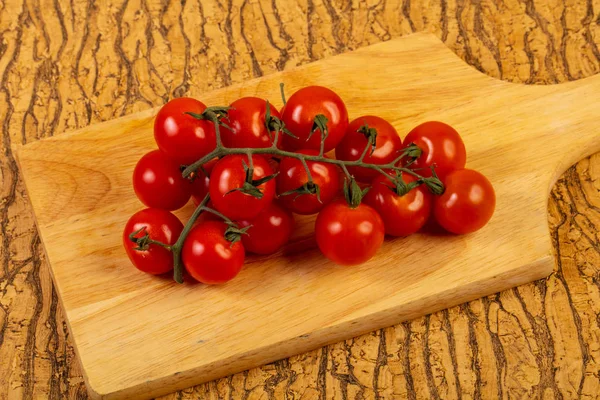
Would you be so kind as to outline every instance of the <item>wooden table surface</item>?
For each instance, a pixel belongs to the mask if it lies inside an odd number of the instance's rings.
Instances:
[[[464,0],[414,1],[236,1],[221,2],[214,0],[84,2],[79,0],[25,1],[6,0],[0,10],[0,119],[2,126],[0,178],[0,398],[86,398],[86,390],[54,287],[11,147],[162,104],[170,97],[185,95],[201,97],[202,92],[421,30],[432,31],[469,64],[492,76],[514,82],[548,84],[584,78],[600,71],[600,0],[545,0],[468,1]],[[550,195],[549,225],[557,256],[556,272],[546,279],[389,328],[173,394],[164,399],[257,399],[261,398],[320,399],[406,398],[410,399],[529,398],[559,399],[598,398],[600,390],[600,240],[596,226],[600,226],[600,155],[584,160],[564,174]]]

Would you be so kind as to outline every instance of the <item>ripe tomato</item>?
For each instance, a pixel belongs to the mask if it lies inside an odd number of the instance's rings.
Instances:
[[[270,180],[257,186],[263,196],[259,198],[235,189],[243,188],[246,178],[246,172],[243,164],[249,165],[247,155],[229,155],[218,161],[213,168],[210,179],[209,192],[212,202],[216,210],[233,220],[250,220],[254,218],[270,204],[275,195],[275,179]],[[266,158],[256,155],[252,157],[254,166],[252,180],[258,180],[274,174]]]
[[[277,178],[277,192],[284,206],[288,209],[296,213],[305,215],[317,213],[327,204],[331,201],[340,193],[342,186],[342,177],[339,168],[335,165],[327,163],[307,161],[314,183],[319,187],[319,197],[315,194],[304,194],[292,193],[284,195],[282,194],[299,188],[308,183],[308,177],[305,169],[301,161],[290,157],[286,157],[281,160],[280,167],[280,172]],[[301,150],[297,153],[309,155],[318,155],[319,152],[315,150]]]
[[[192,189],[192,185],[190,181],[182,177],[181,171],[178,164],[174,162],[158,150],[154,150],[143,156],[138,162],[133,173],[133,184],[134,190],[137,196],[146,206],[168,210],[175,210],[184,206],[190,198]]]
[[[192,200],[196,206],[200,204],[204,198],[209,192],[209,188],[210,176],[212,169],[218,160],[214,159],[205,164],[202,169],[197,170],[196,175],[192,182]]]
[[[237,100],[232,103],[228,112],[228,116],[225,122],[231,129],[225,127],[221,127],[222,141],[226,147],[235,148],[263,148],[270,147],[276,132],[270,132],[266,125],[266,100],[255,97],[245,97]],[[269,103],[270,112],[271,116],[281,119],[280,112]],[[283,135],[282,131],[279,133],[279,140]]]
[[[448,231],[457,234],[464,234],[474,232],[486,225],[493,215],[496,201],[494,189],[488,179],[479,172],[468,169],[461,169],[449,173],[445,180],[445,192],[440,196],[436,196],[434,203],[434,215],[439,224]]]
[[[230,243],[225,237],[227,225],[220,221],[214,221],[206,221],[194,227],[186,238],[182,250],[182,261],[188,273],[195,279],[200,282],[207,284],[217,284],[226,282],[234,278],[239,272],[243,265],[245,257],[245,250],[241,242]]]
[[[466,161],[466,152],[464,144],[458,132],[450,126],[444,123],[435,121],[430,121],[422,124],[416,127],[408,134],[404,140],[404,146],[407,147],[414,142],[423,152],[411,166],[411,168],[419,169],[419,173],[424,176],[431,176],[430,166],[434,165],[436,173],[443,182],[445,176],[451,171],[464,168]]]
[[[315,227],[316,242],[320,250],[327,258],[340,265],[354,265],[362,263],[370,259],[382,245],[384,238],[384,224],[378,213],[371,207],[363,203],[359,204],[356,208],[351,208],[344,199],[338,199],[325,207],[319,214],[316,220]]]
[[[354,120],[349,124],[344,137],[335,150],[336,159],[350,161],[358,160],[363,153],[366,146],[370,143],[370,136],[376,134],[374,138],[376,147],[374,151],[368,150],[367,154],[364,158],[364,162],[378,165],[390,163],[398,157],[402,149],[402,142],[395,128],[388,121],[376,116],[362,116]],[[359,181],[364,182],[369,182],[379,174],[376,170],[358,167],[348,167],[349,172]]]
[[[210,120],[199,120],[185,113],[190,112],[201,114],[207,108],[203,103],[195,99],[182,97],[171,100],[161,108],[155,119],[154,128],[155,141],[162,152],[178,164],[185,165],[191,164],[215,149],[216,145],[215,127]]]
[[[301,89],[294,93],[288,100],[281,113],[282,119],[286,126],[298,139],[284,134],[282,146],[288,150],[309,149],[320,150],[322,130],[318,129],[312,133],[316,116],[320,114],[325,116],[328,120],[327,125],[328,135],[325,141],[325,152],[329,151],[336,147],[345,134],[348,123],[348,114],[345,106],[341,98],[331,90],[320,86],[310,86]]]
[[[288,242],[293,231],[294,223],[294,219],[292,213],[273,201],[269,207],[264,210],[255,218],[251,221],[239,221],[238,225],[242,227],[251,226],[244,236],[242,234],[242,243],[247,251],[258,254],[271,254],[277,251]]]
[[[168,272],[173,269],[174,262],[172,252],[156,244],[148,244],[146,250],[136,250],[137,244],[133,242],[129,239],[129,235],[141,229],[143,229],[133,237],[138,238],[142,238],[147,234],[150,239],[170,245],[173,245],[179,237],[183,229],[183,225],[176,216],[169,212],[161,209],[151,208],[147,208],[136,213],[129,219],[124,229],[122,238],[124,247],[129,258],[136,268],[144,272],[151,274],[162,274]]]
[[[422,228],[428,220],[431,212],[432,202],[432,196],[424,184],[414,188],[404,195],[400,196],[395,192],[396,186],[386,177],[381,175],[373,180],[371,188],[364,198],[364,202],[376,210],[384,221],[386,234],[394,236],[406,236],[416,232]],[[402,178],[405,183],[408,184],[417,180],[416,178],[408,174],[403,174]]]

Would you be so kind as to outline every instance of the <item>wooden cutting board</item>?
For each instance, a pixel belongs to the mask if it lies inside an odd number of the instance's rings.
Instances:
[[[280,255],[250,259],[238,278],[223,286],[209,287],[199,284],[178,285],[168,280],[143,274],[131,266],[121,246],[121,232],[129,216],[143,207],[132,192],[131,173],[138,158],[155,147],[152,131],[154,109],[26,145],[19,152],[19,160],[58,292],[61,298],[90,393],[95,398],[149,398],[325,345],[544,277],[552,271],[554,264],[547,221],[547,194],[559,175],[574,162],[600,149],[600,76],[555,86],[526,86],[495,80],[469,67],[431,34],[418,34],[365,48],[291,70],[205,94],[201,100],[210,105],[224,105],[241,96],[260,95],[280,107],[279,82],[285,82],[288,93],[305,85],[320,84],[336,90],[346,102],[351,117],[367,114],[377,114],[391,121],[403,137],[415,125],[432,119],[448,122],[462,134],[468,153],[467,167],[478,169],[490,178],[497,192],[497,210],[489,225],[477,233],[465,236],[419,234],[403,239],[388,239],[376,257],[362,266],[347,268],[334,266],[318,253],[311,237],[313,218],[301,218],[295,239]],[[191,214],[192,205],[177,213],[182,219]]]

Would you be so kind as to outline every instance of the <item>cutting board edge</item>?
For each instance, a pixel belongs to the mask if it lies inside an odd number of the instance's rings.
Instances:
[[[77,355],[82,362],[86,387],[92,399],[112,400],[131,399],[145,400],[171,393],[175,391],[207,382],[310,351],[373,331],[390,327],[399,323],[455,306],[519,286],[530,282],[548,277],[553,271],[556,264],[554,256],[550,253],[537,260],[482,280],[473,282],[459,288],[465,295],[457,296],[453,293],[457,288],[451,288],[441,294],[432,295],[427,298],[387,309],[367,316],[362,316],[327,327],[306,336],[305,335],[257,349],[240,356],[233,356],[215,363],[177,372],[172,375],[155,379],[151,378],[142,383],[106,389],[96,389],[90,375],[75,345]],[[481,287],[482,284],[485,289],[471,292],[471,288]],[[311,337],[322,338],[322,340],[306,340]],[[247,358],[245,362],[239,363],[240,358]],[[206,375],[206,369],[214,371]],[[414,303],[423,303],[427,304],[420,306]],[[441,296],[448,299],[438,300]],[[236,364],[235,368],[229,367]],[[218,366],[213,364],[224,364]]]
[[[74,333],[68,313],[68,312],[63,303],[62,295],[62,291],[58,282],[55,278],[53,269],[46,248],[43,231],[40,226],[36,213],[34,211],[33,216],[34,223],[37,229],[44,256],[47,261],[47,266],[52,282],[52,284],[56,286],[56,293],[60,304],[65,314],[65,320],[69,332],[73,340],[73,347],[77,358],[82,365],[81,372],[89,394],[93,394],[88,385],[89,379],[86,368],[83,367],[82,359]],[[22,149],[23,149],[28,145],[22,145],[12,149],[14,154],[16,155],[15,159],[23,177],[23,182],[26,194],[33,209],[33,205],[31,202],[31,196],[28,188],[25,170],[22,167],[20,154]],[[33,142],[38,143],[39,141]]]

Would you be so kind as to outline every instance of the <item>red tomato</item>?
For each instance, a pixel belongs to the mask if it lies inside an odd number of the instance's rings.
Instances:
[[[355,208],[351,208],[344,199],[338,199],[325,207],[319,214],[316,220],[315,227],[316,242],[321,251],[327,258],[340,265],[355,265],[365,262],[371,258],[382,245],[384,238],[384,224],[381,218],[374,209],[364,203]]]
[[[184,206],[190,198],[192,189],[192,185],[190,181],[182,177],[181,171],[178,165],[158,150],[154,150],[143,156],[138,162],[133,173],[133,184],[134,190],[138,198],[148,207],[159,208],[167,210],[175,210]]]
[[[423,152],[419,158],[411,165],[411,168],[418,169],[420,174],[427,177],[431,176],[430,166],[434,165],[436,173],[443,182],[445,176],[451,171],[464,168],[466,161],[466,152],[464,144],[458,132],[450,126],[444,123],[435,121],[430,121],[422,124],[416,127],[408,134],[404,140],[404,146],[407,147],[414,142]]]
[[[364,198],[364,202],[375,209],[383,219],[386,233],[393,236],[406,236],[416,232],[422,228],[428,220],[431,212],[432,202],[432,196],[425,185],[421,185],[400,196],[395,192],[395,185],[386,177],[381,175],[373,180],[371,188]],[[402,179],[408,184],[417,180],[416,178],[408,174],[403,174]]]
[[[213,168],[210,179],[209,192],[212,202],[216,210],[233,220],[252,220],[271,203],[275,195],[275,179],[270,180],[258,186],[263,197],[258,198],[240,191],[232,191],[244,186],[246,175],[244,164],[249,165],[247,155],[229,155],[218,161]],[[253,181],[272,175],[273,171],[265,158],[254,155],[253,160],[254,167],[253,174]]]
[[[477,171],[466,169],[452,171],[445,179],[445,192],[440,196],[436,196],[434,203],[434,215],[439,224],[448,231],[457,234],[464,234],[474,232],[486,225],[494,213],[496,200],[493,187],[487,178]]]
[[[188,273],[195,279],[200,282],[207,284],[218,284],[226,282],[234,278],[240,271],[243,265],[245,257],[245,250],[241,242],[232,243],[225,239],[226,224],[220,221],[206,221],[192,228],[192,229],[186,238],[182,250],[182,261]]]
[[[282,119],[286,126],[298,139],[284,134],[282,146],[289,150],[307,149],[320,150],[322,130],[318,129],[311,135],[313,129],[315,117],[320,114],[327,118],[328,135],[325,141],[325,152],[329,151],[336,147],[345,134],[348,123],[348,114],[345,106],[341,98],[331,90],[321,86],[310,86],[301,89],[294,93],[288,100],[281,113]]]
[[[290,157],[282,158],[280,165],[280,172],[277,178],[277,192],[280,197],[282,204],[288,209],[296,213],[305,215],[317,213],[327,204],[331,201],[340,193],[343,181],[339,168],[335,165],[327,163],[307,161],[314,183],[318,186],[320,201],[316,194],[302,194],[292,193],[285,195],[281,195],[287,192],[300,188],[308,182],[308,177],[305,169],[300,160]],[[319,152],[315,150],[301,150],[297,153],[309,155],[318,155]]]
[[[183,225],[176,216],[169,212],[164,210],[153,208],[147,208],[136,213],[129,219],[123,232],[123,244],[129,258],[136,268],[144,272],[151,274],[162,274],[168,272],[173,269],[174,262],[172,252],[156,244],[148,244],[147,250],[134,250],[139,245],[129,240],[129,235],[141,229],[142,229],[134,238],[141,238],[147,234],[150,239],[170,245],[173,245],[179,237],[183,229]]]
[[[231,129],[221,127],[222,141],[226,147],[235,148],[263,148],[270,147],[276,132],[270,132],[266,125],[266,100],[255,97],[245,97],[235,101],[231,104],[227,119],[224,121]],[[281,119],[280,113],[276,108],[269,104],[271,116]],[[279,138],[284,134],[280,131]]]
[[[242,234],[242,243],[247,251],[258,254],[271,254],[277,251],[288,242],[293,231],[294,223],[294,219],[292,213],[279,205],[274,201],[269,207],[264,210],[255,218],[251,221],[239,221],[238,225],[242,227],[251,226],[244,236]]]
[[[189,165],[206,155],[216,147],[216,138],[214,124],[208,120],[199,120],[185,113],[190,112],[201,114],[207,108],[203,103],[195,99],[182,97],[171,100],[161,108],[155,119],[154,128],[155,141],[162,152],[178,164]]]
[[[203,165],[204,173],[201,168],[196,172],[197,176],[193,179],[192,184],[192,200],[196,206],[200,204],[209,191],[210,175],[214,166],[218,160],[214,159]]]
[[[210,179],[205,173],[199,170],[195,173],[197,174],[192,183],[192,200],[196,206],[200,204],[209,191],[209,187]]]
[[[376,147],[374,151],[368,150],[364,159],[364,163],[378,164],[378,165],[390,163],[398,157],[402,149],[402,142],[395,129],[388,121],[376,116],[362,116],[352,121],[346,130],[346,134],[335,150],[336,158],[340,160],[351,161],[358,160],[369,143],[369,135],[376,133],[376,137],[375,141]],[[369,182],[379,174],[376,170],[358,167],[348,167],[349,172],[359,181],[365,182]],[[364,129],[365,126],[371,129]]]

